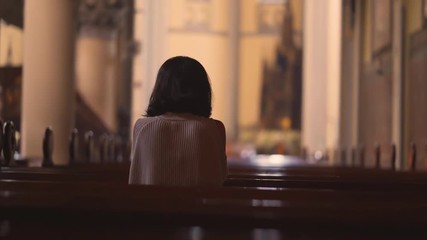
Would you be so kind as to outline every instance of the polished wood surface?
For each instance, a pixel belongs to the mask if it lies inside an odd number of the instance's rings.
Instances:
[[[35,222],[42,233],[58,232],[84,229],[92,234],[101,226],[107,227],[102,232],[117,232],[121,227],[131,228],[136,234],[150,229],[150,226],[164,226],[166,229],[197,226],[218,231],[232,226],[236,229],[241,229],[241,234],[249,233],[255,229],[275,229],[286,232],[302,231],[309,236],[319,233],[331,233],[335,230],[341,231],[345,229],[344,236],[355,233],[369,236],[370,231],[385,231],[386,236],[408,232],[423,234],[425,230],[427,207],[427,194],[419,192],[406,193],[396,192],[337,191],[300,189],[280,191],[261,189],[190,187],[138,186],[126,186],[90,183],[86,184],[65,182],[19,181],[0,181],[0,207],[2,211],[1,219],[6,219],[13,226],[27,226]],[[41,227],[37,219],[47,224]],[[93,226],[92,230],[87,226]]]
[[[292,167],[265,167],[247,166],[245,167],[229,164],[229,173],[224,186],[243,187],[266,187],[289,188],[325,189],[346,190],[355,190],[388,191],[398,190],[403,191],[410,191],[414,190],[425,191],[427,188],[427,174],[423,172],[403,172],[390,170],[338,167],[316,167],[312,166]],[[121,184],[127,184],[129,164],[109,163],[103,164],[82,164],[65,167],[41,168],[11,167],[4,167],[0,175],[2,179],[11,179],[41,181],[63,181],[86,182],[105,182]]]
[[[129,163],[75,164],[69,166],[39,167],[2,167],[0,174],[0,227],[6,230],[7,236],[16,239],[32,237],[41,238],[56,238],[62,236],[73,238],[99,238],[110,239],[120,237],[132,239],[143,235],[153,239],[335,239],[421,239],[426,236],[427,212],[427,175],[422,172],[402,172],[390,170],[321,166],[262,167],[249,164],[235,164],[229,163],[229,175],[224,187],[190,187],[136,186],[127,184]]]

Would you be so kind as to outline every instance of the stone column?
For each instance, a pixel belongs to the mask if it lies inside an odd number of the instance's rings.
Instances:
[[[116,117],[117,105],[117,81],[118,77],[117,50],[117,36],[112,35],[109,37],[103,37],[81,33],[76,41],[76,64],[75,69],[76,85],[77,91],[88,105],[97,115],[109,130],[113,131],[117,131],[117,121]]]
[[[146,30],[144,27],[144,16],[145,18],[147,13],[142,12],[144,8],[147,4],[144,5],[144,1],[135,1],[134,12],[134,41],[137,47],[137,51],[133,58],[132,97],[132,105],[131,128],[131,134],[133,134],[133,126],[137,119],[141,117],[145,112],[147,101],[147,96],[144,95],[145,93],[143,86],[144,73],[143,68],[143,54],[141,49],[143,46],[143,40],[144,34],[142,33]]]
[[[229,26],[229,54],[230,62],[228,71],[229,73],[229,82],[228,86],[224,90],[229,105],[226,116],[229,118],[225,120],[228,124],[228,128],[227,137],[232,140],[237,140],[238,136],[238,103],[239,93],[238,95],[239,87],[239,73],[238,69],[240,64],[240,35],[241,1],[229,1],[229,15],[230,21]]]
[[[80,26],[76,43],[76,79],[77,91],[81,96],[85,102],[96,114],[110,131],[117,132],[118,128],[118,110],[121,91],[127,84],[123,83],[127,80],[124,71],[124,60],[128,54],[128,43],[127,35],[128,27],[126,17],[133,12],[129,10],[130,1],[116,1],[100,0],[98,1],[88,1],[79,3],[78,14],[78,20]]]
[[[342,3],[340,0],[326,0],[322,1],[314,0],[306,0],[304,3],[304,21],[303,60],[303,82],[302,137],[302,146],[306,148],[309,155],[314,156],[321,157],[329,152],[330,159],[334,159],[333,153],[339,147],[339,138],[341,79],[340,81],[341,41]]]
[[[25,2],[24,13],[24,24],[25,28],[24,37],[23,84],[22,115],[22,156],[27,157],[40,157],[42,153],[42,142],[44,131],[47,126],[52,126],[54,133],[54,147],[53,160],[55,164],[66,164],[68,160],[68,141],[74,121],[74,112],[75,92],[73,72],[74,68],[75,22],[75,0],[32,0]]]
[[[397,168],[402,168],[403,156],[402,151],[404,147],[402,140],[403,132],[402,126],[403,118],[403,107],[402,103],[403,91],[403,57],[399,57],[403,55],[403,40],[404,28],[402,20],[404,16],[402,4],[402,0],[394,0],[392,7],[392,24],[393,28],[392,33],[392,45],[393,53],[392,64],[393,64],[392,71],[393,71],[392,80],[392,142],[395,143],[397,148],[396,155]]]

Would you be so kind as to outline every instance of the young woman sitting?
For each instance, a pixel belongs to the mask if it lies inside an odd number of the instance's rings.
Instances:
[[[133,141],[129,179],[130,184],[180,185],[195,186],[202,185],[221,186],[226,177],[225,130],[224,125],[219,121],[211,118],[211,88],[207,72],[198,61],[189,57],[179,56],[169,59],[160,67],[145,117],[138,119],[134,127]]]

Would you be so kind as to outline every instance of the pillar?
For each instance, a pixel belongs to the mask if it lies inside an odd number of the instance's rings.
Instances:
[[[326,0],[322,1],[314,0],[306,0],[304,3],[304,9],[303,72],[303,85],[302,146],[306,148],[309,155],[313,156],[314,152],[319,158],[327,153],[334,160],[333,153],[339,146],[340,100],[340,89],[341,33],[342,11],[342,2],[339,0]]]
[[[169,5],[167,0],[158,0],[154,1],[150,0],[135,1],[134,32],[134,40],[139,43],[140,51],[134,58],[133,74],[132,119],[132,126],[138,118],[145,114],[145,112],[148,106],[150,97],[155,84],[157,73],[160,67],[167,58],[166,54],[167,44],[167,23],[168,17],[167,13]]]
[[[117,129],[117,91],[118,67],[117,60],[117,37],[113,34],[108,37],[102,37],[95,35],[84,34],[84,32],[78,36],[76,43],[76,87],[79,93],[85,101],[101,120],[109,130],[115,132]]]
[[[36,1],[26,1],[24,9],[24,24],[25,28],[24,39],[23,84],[22,115],[22,156],[27,157],[40,157],[42,153],[42,142],[44,131],[47,126],[52,126],[54,133],[54,147],[53,160],[55,164],[66,164],[68,160],[68,141],[74,121],[74,83],[73,79],[74,61],[74,35],[76,30],[75,25],[75,0],[38,0]]]
[[[397,165],[396,167],[401,169],[403,160],[403,151],[404,147],[402,139],[403,133],[402,127],[403,117],[403,98],[402,100],[403,92],[403,61],[402,63],[403,55],[403,36],[404,36],[402,23],[404,22],[403,17],[402,0],[394,0],[392,6],[392,24],[393,28],[392,35],[392,47],[393,55],[392,64],[393,64],[392,71],[392,118],[392,142],[396,144],[397,149],[396,154],[396,159]]]

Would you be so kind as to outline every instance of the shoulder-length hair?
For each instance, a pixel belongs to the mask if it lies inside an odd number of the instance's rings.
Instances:
[[[203,66],[196,60],[192,58],[183,56],[177,56],[169,59],[160,67],[146,113],[148,117],[157,116],[168,112],[179,113],[189,113],[205,117],[210,117],[212,109],[211,102],[211,88],[208,75]]]

